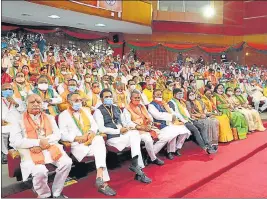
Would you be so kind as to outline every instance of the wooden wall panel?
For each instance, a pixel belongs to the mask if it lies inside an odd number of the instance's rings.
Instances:
[[[152,7],[151,3],[147,2],[139,1],[123,1],[122,7],[123,12],[122,13],[122,20],[125,21],[129,21],[134,22],[139,24],[151,26],[152,16]]]

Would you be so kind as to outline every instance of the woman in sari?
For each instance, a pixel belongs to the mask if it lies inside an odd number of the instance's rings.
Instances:
[[[215,101],[212,95],[212,90],[210,89],[205,89],[204,94],[202,97],[202,99],[206,106],[207,111],[219,121],[219,134],[218,141],[221,142],[229,142],[233,140],[233,134],[230,125],[230,121],[227,115],[221,113],[217,110],[216,103],[216,99]]]
[[[222,113],[227,115],[230,120],[230,123],[232,128],[236,128],[239,138],[240,139],[244,139],[247,137],[248,129],[248,125],[246,120],[243,114],[239,112],[235,111],[234,107],[233,107],[229,104],[227,100],[227,96],[224,93],[224,87],[222,84],[218,84],[214,89],[214,98],[218,111],[222,112]]]
[[[249,131],[253,131],[252,132],[256,130],[259,131],[264,131],[265,129],[263,126],[262,121],[260,117],[259,112],[254,109],[250,106],[248,105],[248,101],[242,96],[240,88],[235,88],[234,90],[234,94],[230,92],[230,100],[234,105],[246,118],[248,122],[249,130]],[[231,89],[230,90],[231,92]]]
[[[207,111],[206,107],[204,103],[201,99],[200,95],[196,94],[193,90],[189,90],[187,95],[187,99],[188,99],[186,103],[187,108],[192,117],[197,119],[200,123],[204,124],[208,130],[208,138],[209,142],[213,145],[218,145],[219,125],[219,123],[217,119],[207,112]]]

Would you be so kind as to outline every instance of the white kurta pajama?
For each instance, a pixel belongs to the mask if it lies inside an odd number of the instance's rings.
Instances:
[[[102,136],[95,136],[95,137],[92,142],[91,145],[87,146],[84,145],[74,141],[75,137],[78,136],[82,136],[82,133],[77,126],[72,118],[72,117],[68,110],[64,110],[59,116],[59,122],[58,120],[60,130],[62,134],[62,140],[65,141],[71,142],[71,152],[74,156],[79,162],[83,160],[84,157],[89,156],[93,156],[95,157],[95,161],[96,167],[97,169],[102,168],[103,168],[103,181],[105,182],[110,180],[110,179],[106,166],[106,150],[105,143]],[[89,119],[91,127],[90,130],[96,133],[97,133],[98,129],[97,125],[93,117],[88,111],[88,109],[82,108],[82,109],[85,113]],[[79,112],[75,112],[74,115],[75,118],[80,121],[81,125],[83,126],[81,117]]]
[[[107,140],[107,145],[112,146],[116,148],[121,152],[124,148],[129,147],[131,148],[131,154],[132,158],[138,155],[138,165],[142,168],[144,168],[144,164],[142,158],[140,146],[141,139],[138,131],[136,130],[131,130],[122,135],[119,130],[123,127],[121,125],[117,125],[117,129],[110,128],[104,126],[104,121],[103,116],[100,110],[98,109],[97,109],[94,114],[95,121],[96,121],[99,128],[99,131],[102,133],[114,135],[120,135],[119,137],[115,137]],[[121,115],[121,120],[122,118],[122,113]]]
[[[267,96],[266,98],[263,94],[263,89],[258,86],[251,86],[247,89],[249,90],[249,94],[252,98],[252,100],[254,104],[255,108],[258,112],[259,108],[259,106],[261,101],[264,101],[264,103],[260,109],[264,111],[266,108],[267,110]]]
[[[161,133],[159,137],[160,140],[161,138],[161,136],[168,136],[168,137],[172,136],[172,138],[169,142],[168,140],[167,150],[168,154],[170,152],[175,152],[177,149],[181,149],[186,139],[189,138],[190,134],[191,134],[189,130],[183,125],[174,125],[170,122],[172,122],[172,114],[165,112],[160,112],[154,105],[150,104],[148,106],[148,111],[152,116],[154,118],[158,120],[161,120],[166,121],[167,125],[165,128],[161,129]],[[156,153],[159,151],[155,151]],[[178,139],[175,138],[179,137],[178,138]]]
[[[13,128],[13,130],[10,135],[10,144],[14,149],[18,150],[21,157],[21,161],[20,165],[22,173],[23,181],[26,181],[31,174],[33,177],[33,186],[35,190],[39,197],[43,198],[50,197],[51,193],[50,189],[47,183],[48,179],[48,171],[45,165],[40,164],[36,165],[33,161],[30,154],[30,148],[40,146],[40,139],[47,138],[50,145],[56,145],[60,150],[63,156],[57,161],[53,161],[50,154],[48,150],[42,150],[45,160],[45,164],[53,164],[57,167],[53,185],[52,190],[53,196],[59,196],[61,193],[64,186],[65,181],[68,175],[72,165],[72,161],[65,152],[62,145],[57,144],[61,137],[61,135],[53,116],[47,115],[51,123],[53,133],[45,138],[43,130],[38,136],[38,139],[28,139],[23,120],[18,121],[18,122]],[[40,117],[35,117],[32,115],[30,115],[36,123],[40,123]]]
[[[162,135],[162,133],[159,129],[158,133],[159,131],[158,137],[159,139],[154,145],[153,141],[154,142],[149,132],[139,131],[140,133],[141,140],[145,142],[145,147],[151,160],[153,161],[157,158],[156,155],[172,138],[173,140],[173,136],[171,135],[166,136]],[[132,121],[130,112],[125,108],[123,112],[122,122],[124,126],[135,128],[137,124]],[[151,121],[153,121],[152,115],[151,117]]]
[[[20,120],[21,116],[21,113],[19,112],[21,107],[16,108],[13,104],[11,105],[6,99],[2,97],[2,120],[3,120],[9,123],[8,124],[4,126],[2,126],[2,145],[1,150],[6,156],[8,153],[8,138],[10,134],[13,130],[13,127],[16,123],[16,121]]]

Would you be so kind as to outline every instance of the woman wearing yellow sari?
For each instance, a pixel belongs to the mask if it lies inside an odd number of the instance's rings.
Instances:
[[[216,101],[212,96],[212,92],[209,88],[204,91],[204,96],[203,94],[202,99],[206,106],[207,111],[213,115],[219,122],[219,134],[218,141],[221,142],[229,142],[233,140],[233,134],[230,125],[230,121],[226,114],[223,114],[218,111],[216,105]]]

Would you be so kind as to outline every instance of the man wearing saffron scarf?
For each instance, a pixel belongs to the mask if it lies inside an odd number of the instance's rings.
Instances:
[[[23,181],[26,181],[31,174],[33,177],[33,187],[39,198],[47,198],[52,197],[57,198],[61,197],[65,198],[65,196],[61,193],[63,189],[65,181],[71,168],[72,161],[64,151],[62,145],[58,144],[61,135],[53,116],[48,115],[42,112],[42,98],[36,94],[28,95],[26,102],[27,104],[27,111],[23,113],[21,120],[15,125],[10,134],[10,145],[15,149],[19,151],[21,157],[21,161],[20,165],[22,173]],[[53,185],[52,188],[52,194],[47,183],[48,179],[48,171],[45,164],[53,164],[57,167]]]
[[[133,90],[131,93],[131,100],[128,106],[124,109],[123,114],[123,119],[122,121],[124,125],[128,127],[133,128],[139,131],[141,138],[141,140],[145,142],[145,146],[149,156],[153,164],[162,165],[164,164],[164,162],[158,158],[156,156],[157,153],[166,145],[169,140],[169,138],[168,137],[164,137],[164,135],[159,133],[159,131],[156,127],[154,128],[152,127],[153,119],[151,115],[148,112],[145,106],[141,104],[141,93],[137,90]],[[154,145],[153,142],[154,139],[158,139]],[[153,139],[152,138],[153,135]]]
[[[113,99],[111,90],[107,89],[103,89],[100,94],[101,99],[103,104],[96,109],[94,116],[95,120],[97,123],[100,132],[107,134],[107,145],[114,147],[120,151],[129,146],[131,149],[132,160],[129,169],[136,174],[135,179],[141,182],[146,183],[151,183],[151,179],[148,178],[142,170],[144,166],[141,153],[140,144],[141,139],[138,131],[129,129],[130,128],[123,127],[122,120],[122,116],[121,112],[119,108],[113,104]]]
[[[65,141],[71,142],[71,152],[79,162],[83,160],[84,157],[89,156],[94,156],[95,158],[96,170],[97,168],[96,184],[98,191],[106,195],[111,196],[116,195],[116,192],[108,186],[107,181],[110,180],[106,164],[106,150],[105,143],[101,135],[96,135],[98,128],[96,123],[93,117],[90,112],[88,108],[82,108],[82,99],[78,92],[74,92],[69,94],[68,94],[67,98],[69,103],[71,106],[66,110],[62,112],[59,116],[59,127],[61,131],[62,135],[62,140]]]
[[[172,111],[168,105],[167,103],[163,102],[162,97],[162,91],[158,89],[156,89],[153,93],[153,100],[148,106],[148,110],[149,112],[152,116],[154,120],[154,123],[158,123],[160,127],[159,128],[163,134],[168,135],[172,138],[168,143],[167,146],[167,158],[171,160],[174,158],[173,154],[178,155],[180,154],[179,151],[182,147],[184,142],[190,135],[191,134],[189,130],[182,124],[182,125],[176,122],[176,118]]]

